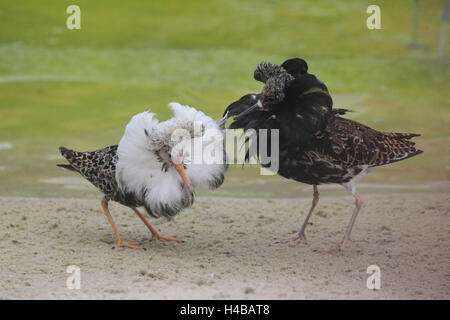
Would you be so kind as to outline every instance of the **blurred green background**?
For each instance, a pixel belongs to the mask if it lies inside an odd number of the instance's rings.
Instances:
[[[118,143],[126,124],[133,114],[150,109],[161,119],[170,118],[167,102],[175,101],[193,106],[216,118],[220,116],[227,105],[246,93],[261,91],[261,84],[252,79],[254,67],[261,61],[280,63],[290,57],[301,57],[307,60],[311,72],[328,85],[336,106],[355,110],[351,117],[376,129],[385,131],[422,133],[417,141],[424,154],[415,158],[379,168],[365,179],[365,183],[388,184],[427,188],[435,182],[449,181],[450,86],[449,59],[450,40],[446,42],[443,58],[438,61],[437,52],[444,1],[419,1],[418,49],[409,49],[412,29],[413,1],[324,1],[243,1],[233,0],[185,1],[41,0],[0,1],[0,195],[61,196],[89,197],[98,195],[97,191],[75,175],[54,167],[58,160],[58,147],[62,145],[79,150],[90,150]],[[257,168],[244,169],[235,165],[230,171],[223,187],[211,194],[233,196],[293,196],[304,191],[310,194],[309,186],[291,182],[275,177],[259,176]],[[81,30],[67,30],[66,25],[66,7],[76,3],[81,9]],[[366,26],[366,9],[372,3],[381,7],[381,30],[368,30]],[[450,32],[447,24],[447,39]]]

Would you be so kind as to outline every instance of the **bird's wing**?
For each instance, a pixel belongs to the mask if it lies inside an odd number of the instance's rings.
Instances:
[[[352,120],[336,116],[331,119],[325,130],[318,132],[315,136],[313,150],[319,153],[330,157],[339,163],[347,167],[351,167],[361,165],[378,166],[394,162],[414,156],[422,152],[422,151],[415,148],[415,143],[409,140],[418,134],[388,133],[380,132],[369,127]]]
[[[139,148],[144,148],[148,143],[148,138],[152,136],[159,123],[159,121],[155,118],[155,114],[147,111],[138,114],[134,115],[127,125],[123,136],[119,144],[120,147],[119,150],[129,143],[129,141],[132,141],[131,145],[132,144]]]
[[[316,75],[310,74],[304,74],[294,79],[289,82],[285,89],[286,96],[289,100],[290,103],[294,103],[303,107],[314,105],[319,105],[327,107],[330,111],[333,103],[327,87],[324,83],[317,79]]]

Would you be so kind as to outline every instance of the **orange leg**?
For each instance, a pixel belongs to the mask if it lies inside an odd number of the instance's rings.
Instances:
[[[118,231],[113,220],[108,208],[108,203],[104,198],[101,202],[101,205],[114,233],[116,239],[115,243],[115,247],[118,248],[122,246],[128,247],[134,249],[142,249],[142,247],[140,247],[138,242],[129,242],[123,241],[123,240],[118,232]]]
[[[183,242],[182,240],[176,239],[174,234],[165,236],[160,235],[157,231],[145,218],[138,210],[138,209],[134,207],[130,208],[134,211],[146,226],[152,234],[151,240],[155,239],[156,240],[174,241],[179,242]]]

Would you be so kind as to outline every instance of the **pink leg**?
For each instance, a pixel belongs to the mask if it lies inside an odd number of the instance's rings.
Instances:
[[[328,249],[324,250],[324,252],[342,251],[345,247],[347,243],[347,242],[351,241],[350,236],[352,229],[358,214],[361,208],[363,201],[359,194],[355,191],[353,194],[355,198],[355,208],[352,216],[347,227],[346,231],[342,240],[338,245]]]
[[[313,185],[313,191],[314,189],[313,196],[312,205],[308,213],[307,217],[306,217],[302,226],[300,230],[295,237],[289,240],[284,240],[283,243],[286,243],[290,241],[295,241],[299,239],[300,239],[306,242],[306,238],[305,231],[312,213],[319,201],[319,194],[317,185]]]

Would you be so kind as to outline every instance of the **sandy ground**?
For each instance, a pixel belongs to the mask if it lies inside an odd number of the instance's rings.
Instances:
[[[126,248],[112,249],[114,238],[98,201],[77,199],[0,198],[0,299],[79,299],[83,298],[134,299],[326,299],[334,298],[349,299],[450,299],[450,197],[448,193],[439,194],[389,195],[365,196],[365,203],[352,235],[353,240],[344,252],[322,253],[321,249],[330,247],[341,239],[353,207],[352,197],[330,198],[322,197],[307,233],[308,244],[297,242],[287,244],[275,243],[277,239],[289,237],[298,229],[309,208],[310,200],[280,199],[240,199],[199,197],[192,208],[184,211],[172,221],[150,220],[163,233],[175,233],[187,242],[181,244],[149,241],[149,232],[132,211],[117,204],[111,204],[111,211],[123,238],[132,241],[140,241],[146,250],[139,251]],[[78,265],[81,271],[81,290],[66,289],[66,268],[70,265]],[[374,291],[366,288],[367,270],[368,265],[379,265],[381,272],[381,289]]]

